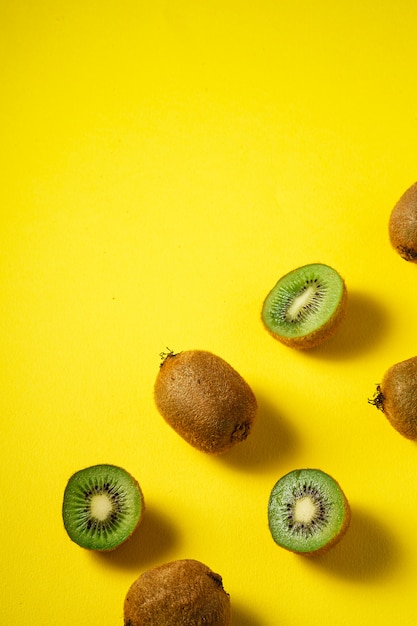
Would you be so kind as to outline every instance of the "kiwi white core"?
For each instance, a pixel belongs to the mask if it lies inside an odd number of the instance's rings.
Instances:
[[[294,509],[294,514],[293,512],[295,522],[307,524],[313,520],[318,511],[318,508],[315,502],[310,498],[310,497],[306,496],[296,501]]]
[[[92,497],[90,505],[91,516],[101,521],[106,520],[111,513],[113,509],[112,503],[106,494],[97,494]]]
[[[286,318],[289,322],[297,320],[305,309],[314,307],[315,298],[316,294],[316,289],[312,286],[308,286],[305,290],[295,297],[294,300],[288,308],[286,312]]]

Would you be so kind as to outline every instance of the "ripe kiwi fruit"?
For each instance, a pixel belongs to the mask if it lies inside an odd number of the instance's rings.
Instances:
[[[199,561],[191,559],[184,559],[169,562],[146,571],[135,580],[127,592],[124,603],[124,626],[143,626],[147,625],[164,626],[229,626],[231,622],[231,607],[229,594],[224,590],[221,576]]]
[[[391,244],[403,259],[417,264],[417,181],[407,189],[397,202],[392,210],[389,220],[389,236]]]
[[[343,279],[336,270],[326,264],[315,263],[303,266],[291,271],[279,279],[267,296],[263,304],[262,313],[262,320],[266,328],[274,338],[288,346],[300,349],[308,349],[316,347],[335,333],[346,311],[347,299],[347,290]]]
[[[270,532],[275,542],[282,547],[290,551],[309,556],[324,553],[337,543],[345,533],[350,523],[350,509],[349,504],[340,486],[331,476],[319,469],[298,469],[290,472],[278,480],[271,491],[268,504],[268,519]]]
[[[102,551],[108,551],[114,549],[129,538],[140,522],[144,511],[144,501],[142,492],[138,482],[125,470],[115,465],[100,464],[77,471],[69,480],[65,489],[62,510],[64,526],[71,540],[86,549]]]
[[[163,359],[154,386],[154,398],[158,410],[169,425],[192,446],[204,452],[212,454],[222,454],[236,444],[246,439],[250,432],[257,410],[257,401],[251,388],[238,372],[224,360],[211,352],[200,350],[189,350],[178,353],[170,352],[161,354]]]
[[[391,424],[400,434],[409,439],[413,440],[417,440],[417,357],[412,357],[391,366],[385,373],[380,384],[377,385],[375,395],[367,401],[382,411]]]

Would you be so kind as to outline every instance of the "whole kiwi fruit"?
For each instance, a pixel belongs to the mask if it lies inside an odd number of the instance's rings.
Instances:
[[[367,401],[383,412],[386,417],[393,427],[402,435],[406,438],[412,440],[417,440],[417,357],[412,357],[392,365],[385,373],[381,383],[377,385],[373,398]]]
[[[417,182],[409,187],[400,198],[392,210],[389,220],[389,235],[391,244],[403,259],[413,263],[417,263]]]
[[[299,349],[310,349],[318,346],[331,337],[337,330],[346,312],[347,300],[347,290],[344,280],[337,271],[328,265],[321,263],[314,263],[299,267],[282,276],[268,294],[264,301],[262,309],[262,320],[265,327],[273,337],[288,346]]]
[[[282,477],[276,482],[271,492],[268,504],[268,516],[269,528],[273,539],[280,546],[290,551],[307,556],[322,554],[338,543],[349,527],[351,516],[350,507],[347,499],[338,482],[328,474],[319,469],[308,469],[293,470]]]
[[[163,359],[154,385],[154,398],[158,410],[169,425],[188,443],[201,451],[212,454],[222,454],[236,444],[245,440],[250,433],[257,411],[257,400],[250,386],[235,369],[219,356],[204,350],[188,350],[178,353],[170,352],[161,354]]]
[[[231,622],[231,606],[229,594],[224,590],[221,576],[199,561],[191,559],[184,559],[169,562],[155,567],[142,573],[131,585],[126,595],[124,603],[124,626],[229,626]]]
[[[99,464],[79,470],[70,477],[65,488],[62,509],[64,526],[71,540],[80,546],[90,550],[107,551],[112,550],[127,540],[135,530],[141,521],[145,507],[142,491],[136,479],[124,469],[115,465]]]

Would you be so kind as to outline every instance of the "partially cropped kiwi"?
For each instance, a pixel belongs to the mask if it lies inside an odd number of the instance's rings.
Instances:
[[[343,279],[336,270],[325,264],[316,263],[300,267],[284,275],[276,284],[266,297],[262,310],[262,320],[267,330],[278,340],[288,346],[300,349],[309,349],[319,345],[335,333],[346,311],[347,297],[347,290]]]
[[[64,526],[71,540],[86,549],[103,551],[112,550],[128,539],[136,528],[141,520],[144,509],[144,500],[139,484],[125,469],[113,465],[101,464],[81,469],[71,476],[65,489],[62,510]]]
[[[347,500],[338,483],[328,474],[318,469],[298,469],[290,472],[278,480],[271,491],[268,506],[268,519],[271,535],[276,543],[287,550],[309,556],[324,553],[337,543],[345,533],[350,523],[350,508]]]
[[[407,261],[417,263],[417,182],[408,188],[400,198],[392,210],[389,221],[389,235],[391,244],[402,258]]]
[[[154,386],[154,399],[159,412],[170,426],[191,445],[201,451],[213,454],[224,453],[236,444],[245,440],[249,434],[257,411],[257,401],[251,388],[238,372],[224,360],[211,352],[200,350],[190,350],[178,353],[170,352],[162,355],[163,359]]]
[[[375,395],[367,401],[383,412],[386,417],[391,424],[400,434],[409,439],[413,440],[417,440],[417,357],[412,357],[391,366],[385,373],[380,384],[377,385]]]
[[[144,572],[133,583],[127,593],[124,603],[124,626],[229,626],[231,619],[231,605],[229,596],[223,587],[221,576],[199,561],[188,559],[183,559],[166,563]]]

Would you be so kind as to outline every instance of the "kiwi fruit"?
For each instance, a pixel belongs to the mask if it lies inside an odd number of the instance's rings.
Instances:
[[[331,476],[319,469],[298,469],[288,473],[278,480],[271,491],[268,504],[268,516],[269,528],[273,539],[280,546],[292,552],[310,556],[326,552],[340,540],[348,528],[350,521],[350,509],[349,504],[340,486]]]
[[[154,397],[157,409],[168,424],[189,444],[201,451],[212,454],[222,454],[236,444],[245,440],[250,433],[257,411],[257,400],[251,388],[238,372],[224,360],[211,352],[202,350],[190,350],[177,353],[171,352],[161,353],[162,361],[154,386]]]
[[[77,471],[72,475],[68,482],[64,492],[62,511],[64,526],[71,540],[82,547],[91,550],[106,551],[114,549],[129,538],[140,522],[144,511],[144,498],[140,487],[136,480],[124,469],[114,465],[100,464]]]
[[[266,328],[274,338],[288,346],[300,349],[308,349],[316,347],[329,338],[335,333],[346,311],[347,299],[347,289],[344,281],[337,271],[327,265],[319,263],[315,263],[302,266],[289,272],[279,279],[264,301],[262,311],[262,320]]]
[[[386,417],[391,424],[401,435],[411,440],[417,440],[417,357],[412,357],[391,366],[385,373],[382,378],[382,382],[376,386],[375,396],[367,401],[383,412]]]
[[[130,587],[124,600],[124,626],[229,626],[231,622],[231,606],[229,594],[224,590],[221,576],[199,561],[191,559],[183,559],[169,562],[146,571],[137,578]]]
[[[391,244],[401,257],[405,260],[413,263],[417,263],[417,181],[407,189],[395,205],[391,212],[389,220],[389,236]]]

